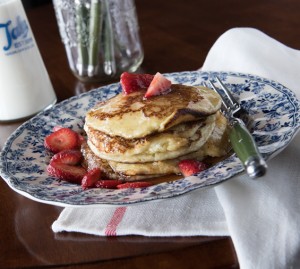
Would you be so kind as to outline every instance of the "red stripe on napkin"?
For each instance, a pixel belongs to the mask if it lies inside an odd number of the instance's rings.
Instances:
[[[126,207],[120,207],[116,209],[110,221],[106,227],[105,231],[105,235],[108,236],[115,236],[117,235],[116,231],[119,224],[121,222],[126,210]]]

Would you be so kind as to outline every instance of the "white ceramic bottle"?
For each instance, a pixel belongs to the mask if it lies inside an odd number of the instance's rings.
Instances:
[[[39,112],[52,106],[56,101],[56,96],[44,64],[37,46],[24,9],[21,0],[0,0],[0,122],[11,121],[29,117]]]

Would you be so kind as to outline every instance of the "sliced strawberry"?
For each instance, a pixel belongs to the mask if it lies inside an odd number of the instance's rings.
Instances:
[[[83,141],[84,142],[86,140],[85,137],[78,133],[79,142],[81,145]],[[54,126],[52,130],[54,131],[52,132],[55,132],[65,127],[61,126],[57,125],[58,126]]]
[[[51,176],[74,183],[81,184],[81,181],[85,174],[86,174],[86,170],[81,166],[76,166],[65,164],[60,162],[56,162],[54,161],[47,166],[47,171]]]
[[[170,88],[172,83],[171,82],[171,81],[166,78],[161,74],[158,72],[157,72],[154,77],[146,92],[144,97],[147,98],[151,97],[152,96],[165,94],[169,92],[170,92],[171,89]]]
[[[55,162],[59,162],[65,164],[74,165],[79,165],[83,157],[81,152],[78,150],[64,150],[57,153],[51,158],[50,163]]]
[[[86,173],[81,182],[81,185],[83,189],[86,189],[90,187],[93,187],[98,180],[100,179],[101,175],[101,170],[98,168],[93,168]]]
[[[151,186],[152,184],[148,182],[144,182],[138,181],[136,182],[128,182],[117,185],[118,190],[119,189],[130,188],[143,188]]]
[[[136,74],[125,72],[121,74],[120,82],[122,87],[122,93],[126,95],[132,92],[137,91],[141,89],[147,89],[149,86],[154,77],[154,75],[146,74]]]
[[[118,185],[122,184],[123,181],[119,180],[98,180],[95,184],[94,186],[97,188],[115,189],[116,189]]]
[[[80,144],[79,141],[79,137],[77,133],[72,130],[68,128],[61,128],[47,136],[44,141],[44,145],[46,148],[54,153],[56,153],[63,150],[78,149]]]
[[[178,165],[181,172],[184,176],[189,176],[196,173],[200,172],[208,168],[207,164],[206,164],[203,162],[192,159],[185,159],[187,160],[182,160]]]

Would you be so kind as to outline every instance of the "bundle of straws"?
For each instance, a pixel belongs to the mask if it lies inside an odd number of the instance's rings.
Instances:
[[[114,51],[114,38],[112,28],[112,21],[110,13],[108,0],[92,0],[88,4],[83,1],[75,0],[76,12],[76,27],[78,46],[78,55],[77,68],[80,75],[85,75],[92,77],[98,74],[101,67],[101,63],[105,75],[112,76],[116,73],[116,67]],[[100,57],[103,57],[102,61],[99,60]]]

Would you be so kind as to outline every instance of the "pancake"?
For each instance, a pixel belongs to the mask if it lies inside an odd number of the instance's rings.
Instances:
[[[221,104],[220,96],[210,89],[203,87],[188,86],[173,84],[170,92],[164,95],[153,96],[147,99],[144,98],[145,90],[136,91],[126,95],[121,93],[110,99],[99,103],[86,114],[84,129],[87,135],[87,142],[82,145],[82,152],[88,169],[99,167],[106,178],[130,181],[153,178],[173,174],[180,174],[178,163],[184,159],[193,159],[202,160],[210,156],[217,157],[225,155],[229,149],[227,121],[219,111]]]
[[[110,178],[114,178],[123,179],[127,181],[132,181],[151,178],[171,174],[180,174],[180,171],[178,167],[179,160],[188,159],[193,159],[202,160],[208,157],[220,157],[225,155],[229,152],[230,148],[227,120],[221,113],[217,113],[216,125],[212,133],[209,138],[199,150],[183,155],[177,158],[159,161],[139,163],[129,163],[110,161],[100,158],[94,154],[90,148],[85,144],[83,148],[83,154],[86,161],[86,165],[90,168],[98,167],[103,170],[106,176]]]
[[[220,96],[210,89],[200,86],[198,87],[173,84],[171,90],[168,94],[156,96],[146,99],[144,98],[145,90],[137,91],[127,95],[121,93],[110,99],[99,103],[93,108],[86,113],[85,124],[86,126],[102,132],[110,136],[117,136],[129,139],[142,138],[153,133],[162,132],[184,122],[193,121],[206,117],[215,113],[220,109],[221,103]]]
[[[119,173],[114,171],[110,165],[107,160],[97,157],[91,150],[87,144],[88,143],[82,143],[81,147],[81,151],[84,157],[83,166],[88,170],[95,168],[100,168],[103,177],[107,179],[116,179],[130,181],[142,180],[156,177],[163,176],[163,174],[159,174],[133,175],[129,176],[125,173],[119,172]]]
[[[142,138],[128,139],[118,136],[109,136],[104,133],[86,126],[84,127],[88,137],[88,144],[94,153],[101,158],[113,161],[130,163],[141,162],[150,162],[176,158],[197,150],[205,143],[212,133],[215,127],[216,117],[216,113],[203,119],[192,122],[182,123],[160,133],[156,133]]]
[[[203,146],[202,149],[208,157],[221,157],[226,155],[231,150],[231,146],[229,138],[229,128],[228,121],[221,112],[219,112],[217,118],[216,123],[216,127],[207,141]]]

